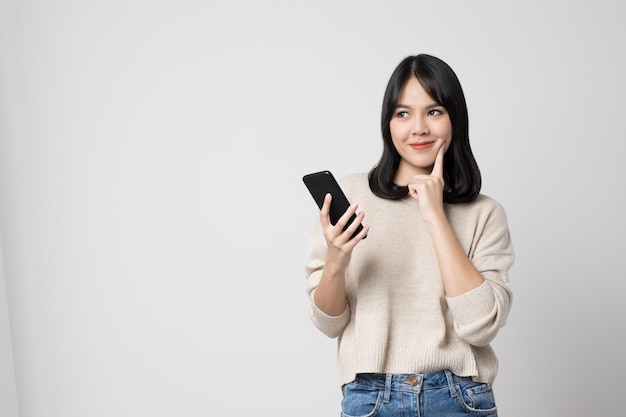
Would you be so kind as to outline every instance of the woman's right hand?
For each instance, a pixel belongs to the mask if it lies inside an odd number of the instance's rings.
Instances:
[[[358,204],[352,204],[333,226],[329,215],[332,195],[326,194],[320,213],[320,218],[322,229],[327,245],[326,262],[318,285],[314,294],[315,303],[319,309],[329,316],[339,316],[346,308],[345,272],[349,264],[353,248],[368,234],[369,225],[364,225],[362,229],[354,238],[350,239],[364,218],[364,212],[359,213],[349,227],[343,230],[351,216],[356,212]]]
[[[369,229],[369,225],[363,225],[363,230],[351,239],[350,238],[364,219],[364,212],[357,213],[354,221],[344,230],[343,230],[352,215],[356,213],[359,204],[353,203],[340,218],[335,225],[332,225],[329,215],[332,197],[329,192],[325,197],[323,205],[320,211],[320,219],[324,236],[328,247],[327,258],[327,267],[332,266],[338,270],[345,270],[349,263],[352,251],[357,244],[367,235]]]

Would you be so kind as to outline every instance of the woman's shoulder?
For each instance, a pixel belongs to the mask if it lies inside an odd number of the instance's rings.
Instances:
[[[362,202],[372,197],[373,195],[369,187],[368,173],[364,172],[360,172],[358,173],[354,173],[339,177],[337,180],[340,186],[350,201],[355,200]]]
[[[350,190],[354,190],[365,189],[363,188],[369,189],[368,172],[359,172],[345,175],[338,178],[338,182],[343,189]]]
[[[476,199],[473,202],[479,206],[492,207],[498,207],[503,208],[502,204],[492,196],[486,194],[480,193]]]
[[[452,204],[450,208],[454,211],[460,214],[465,214],[474,213],[475,215],[493,217],[493,216],[500,217],[506,220],[506,213],[503,205],[493,197],[486,194],[480,193],[475,200],[468,203]]]

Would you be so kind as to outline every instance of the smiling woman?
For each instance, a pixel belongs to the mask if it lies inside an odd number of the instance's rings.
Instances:
[[[482,179],[480,192],[494,197],[505,207],[517,257],[509,276],[515,299],[506,325],[490,343],[500,361],[494,389],[499,414],[509,417],[616,416],[623,414],[621,378],[626,372],[625,306],[624,239],[626,231],[624,172],[624,97],[626,93],[626,9],[621,1],[475,2],[456,0],[441,2],[286,1],[0,0],[0,228],[11,333],[6,327],[4,369],[0,364],[0,417],[22,417],[157,417],[215,415],[221,408],[236,416],[296,413],[299,417],[338,416],[341,393],[334,381],[336,344],[308,322],[303,259],[309,240],[309,221],[319,224],[319,212],[301,181],[302,174],[328,169],[346,184],[349,172],[365,173],[377,164],[375,189],[390,197],[375,197],[366,178],[347,195],[359,204],[371,233],[354,248],[348,271],[370,273],[346,284],[350,294],[369,283],[383,286],[349,299],[354,321],[390,317],[394,326],[358,328],[374,349],[349,351],[352,326],[343,328],[341,357],[358,358],[369,351],[391,359],[402,349],[396,339],[414,324],[448,324],[455,297],[411,298],[414,294],[443,293],[441,278],[421,279],[438,270],[430,233],[419,213],[426,199],[409,195],[409,182],[395,183],[397,155],[389,132],[378,138],[402,109],[397,107],[405,83],[413,77],[450,118],[453,136],[443,158],[443,196],[447,219],[464,245],[480,232],[465,229],[461,207],[482,204],[482,199],[456,204],[477,192],[478,178],[465,149],[465,105],[448,70],[439,66],[448,82],[433,82],[424,64],[413,72],[409,58],[381,106],[388,78],[404,56],[420,50],[444,59],[461,79],[471,119],[469,134]],[[419,344],[436,347],[443,334],[471,334],[462,320],[458,329],[442,326],[416,339]],[[473,261],[487,260],[479,244],[466,252]],[[399,385],[416,392],[418,375]],[[405,151],[436,156],[435,149]],[[572,401],[572,384],[580,394]],[[404,369],[395,361],[388,369]]]
[[[400,416],[407,405],[413,414],[457,416],[476,415],[497,417],[497,409],[491,386],[497,375],[497,359],[490,344],[506,321],[512,297],[508,276],[514,257],[505,211],[499,203],[480,192],[481,175],[469,145],[467,114],[463,92],[455,74],[444,61],[429,55],[408,56],[399,64],[388,83],[382,111],[382,131],[384,150],[379,162],[370,172],[350,175],[340,180],[349,200],[355,202],[334,226],[329,219],[330,198],[326,199],[312,234],[306,265],[311,320],[320,331],[338,340],[339,383],[343,391],[342,415]],[[347,220],[356,214],[357,204],[360,210],[355,221],[346,228]],[[368,223],[351,239],[359,224],[364,220]]]
[[[420,83],[416,77],[411,77],[404,87],[403,92],[396,107],[396,112],[389,123],[393,143],[395,148],[400,155],[401,159],[394,181],[397,185],[407,185],[411,182],[413,174],[430,174],[434,153],[445,150],[449,146],[452,136],[452,127],[449,115],[443,105],[433,100]]]
[[[482,181],[480,171],[470,146],[468,126],[468,111],[463,90],[456,74],[446,63],[435,57],[423,54],[416,57],[406,57],[396,68],[388,82],[382,105],[381,125],[384,150],[377,165],[370,174],[370,185],[374,194],[380,197],[393,199],[405,197],[407,191],[406,186],[410,181],[410,176],[418,173],[427,174],[437,152],[412,152],[416,150],[428,151],[431,143],[437,151],[442,144],[449,155],[443,162],[443,179],[445,183],[443,198],[447,203],[470,201],[476,198],[481,188]],[[420,155],[425,156],[425,161],[420,157],[417,165],[412,165],[411,161]]]

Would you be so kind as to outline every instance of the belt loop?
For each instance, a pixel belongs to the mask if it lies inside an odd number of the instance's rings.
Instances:
[[[449,387],[450,393],[452,398],[455,398],[457,395],[456,389],[454,385],[453,375],[452,375],[451,371],[447,370],[444,370],[447,380]]]
[[[388,403],[390,402],[390,398],[392,382],[392,374],[386,374],[385,390],[384,395],[384,403]]]

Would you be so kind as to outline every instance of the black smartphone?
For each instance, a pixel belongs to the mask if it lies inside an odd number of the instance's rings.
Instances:
[[[330,193],[332,198],[329,216],[332,224],[335,225],[339,219],[346,211],[349,207],[350,203],[331,172],[326,170],[303,176],[303,181],[320,209],[323,205],[325,194]],[[355,219],[357,214],[353,214],[344,228],[344,231]],[[361,223],[351,237],[351,239],[362,230],[363,227]]]

